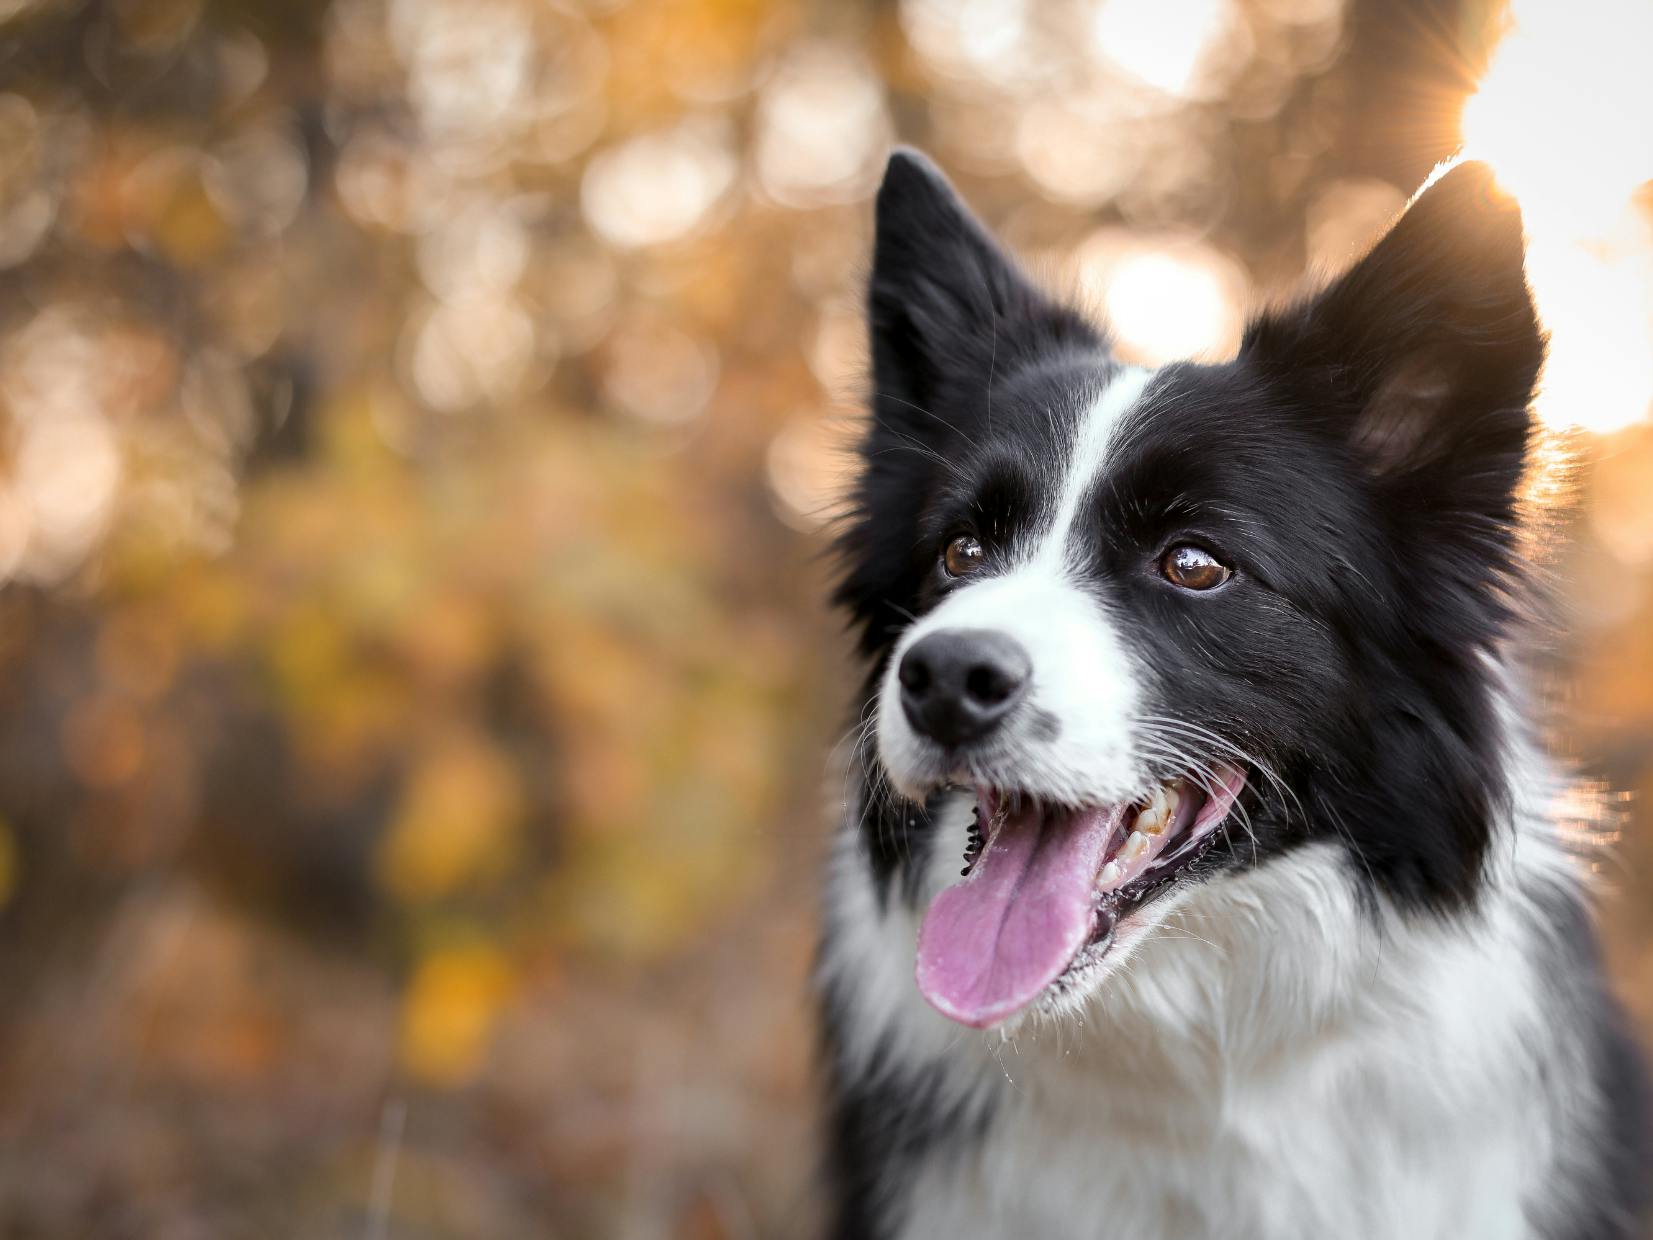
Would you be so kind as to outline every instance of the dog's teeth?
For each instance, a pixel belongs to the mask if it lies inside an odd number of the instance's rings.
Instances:
[[[1159,836],[1175,821],[1181,795],[1175,785],[1156,788],[1148,803],[1138,814],[1135,826],[1137,831],[1150,836]]]
[[[1110,887],[1118,882],[1121,875],[1121,870],[1119,865],[1116,861],[1110,860],[1102,868],[1098,875],[1098,885],[1105,888]]]
[[[1155,790],[1147,806],[1138,816],[1136,829],[1145,835],[1157,835],[1162,833],[1168,821],[1167,789],[1162,786]]]
[[[1148,837],[1139,830],[1133,830],[1118,855],[1118,859],[1126,863],[1133,862],[1145,854],[1149,847],[1150,842]]]

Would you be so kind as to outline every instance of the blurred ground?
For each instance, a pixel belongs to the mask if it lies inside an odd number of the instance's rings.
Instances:
[[[1460,138],[1460,110],[1484,79],[1466,122],[1529,206],[1536,287],[1557,343],[1543,416],[1574,433],[1582,480],[1555,569],[1566,605],[1553,686],[1569,753],[1614,791],[1653,793],[1653,250],[1644,11],[1627,3],[1555,38],[1542,8],[1417,0],[905,0],[901,3],[613,0],[0,0],[0,1064],[0,1236],[789,1236],[809,1233],[813,1118],[805,980],[832,748],[852,686],[820,553],[856,400],[867,196],[896,137],[929,147],[1016,247],[1107,310],[1126,354],[1142,360],[1233,347],[1246,308],[1351,257]],[[1631,799],[1606,911],[1616,971],[1643,1027],[1653,1033],[1653,824]]]

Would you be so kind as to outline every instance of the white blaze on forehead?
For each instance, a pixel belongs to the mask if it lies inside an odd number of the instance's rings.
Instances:
[[[1053,520],[1034,554],[1033,562],[1054,567],[1063,565],[1068,537],[1084,498],[1103,469],[1118,429],[1125,416],[1139,400],[1154,372],[1141,368],[1129,367],[1120,371],[1080,418],[1069,456]]]

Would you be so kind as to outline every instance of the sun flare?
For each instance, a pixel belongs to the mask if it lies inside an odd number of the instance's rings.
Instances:
[[[1643,63],[1646,48],[1653,45],[1653,5],[1617,0],[1586,6],[1601,37],[1581,40],[1583,12],[1538,0],[1512,0],[1506,15],[1507,27],[1477,91],[1467,102],[1461,119],[1465,154],[1491,163],[1503,185],[1521,202],[1529,235],[1528,277],[1551,343],[1537,408],[1549,424],[1609,433],[1644,419],[1653,396],[1653,222],[1637,191],[1653,178],[1653,79]]]

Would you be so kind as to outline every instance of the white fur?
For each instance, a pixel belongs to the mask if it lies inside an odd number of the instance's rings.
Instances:
[[[1443,919],[1388,914],[1376,924],[1359,908],[1346,854],[1334,843],[1307,847],[1258,869],[1198,886],[1138,945],[1133,959],[1061,1020],[1032,1017],[1006,1033],[965,1031],[928,1009],[911,982],[917,913],[899,898],[880,912],[853,828],[847,826],[831,881],[825,971],[849,1016],[846,1047],[859,1072],[894,1076],[941,1064],[946,1100],[991,1117],[982,1143],[943,1141],[922,1166],[904,1165],[890,1191],[905,1237],[1003,1236],[1177,1238],[1202,1236],[1338,1238],[1521,1237],[1531,1234],[1522,1205],[1549,1187],[1578,1116],[1557,1107],[1557,1097],[1582,1096],[1557,1014],[1543,1007],[1546,917],[1527,903],[1534,884],[1575,882],[1546,826],[1547,768],[1528,766],[1508,843],[1493,866],[1480,910]],[[963,827],[949,819],[918,909],[949,881]]]

